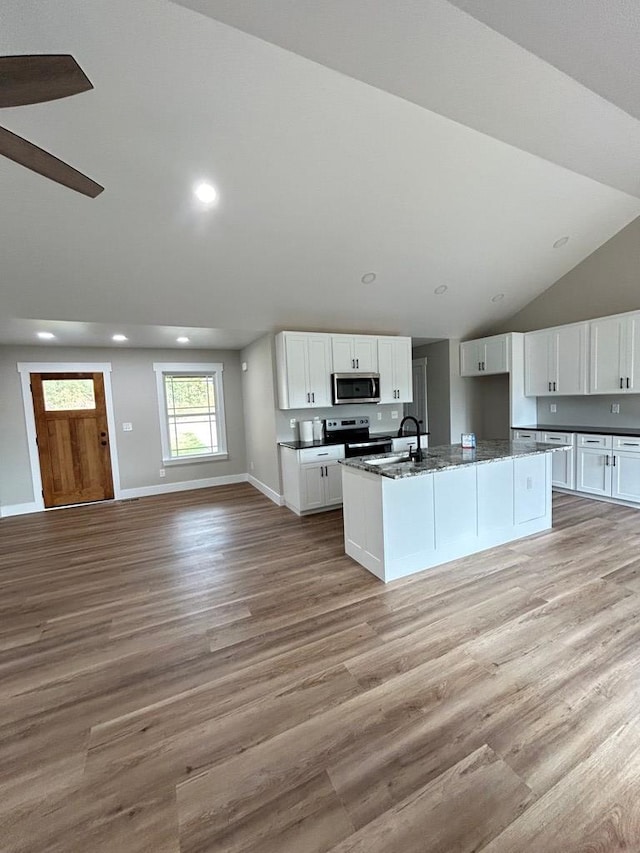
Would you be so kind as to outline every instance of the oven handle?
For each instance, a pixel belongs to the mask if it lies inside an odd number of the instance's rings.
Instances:
[[[373,447],[383,446],[391,444],[391,442],[383,440],[379,441],[367,441],[358,443],[354,443],[348,442],[347,445],[350,448]]]

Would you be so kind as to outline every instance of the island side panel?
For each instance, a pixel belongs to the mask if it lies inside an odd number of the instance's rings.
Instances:
[[[345,552],[379,578],[385,581],[384,564],[382,492],[382,477],[352,468],[342,466],[344,532]]]
[[[532,524],[546,524],[547,528],[551,526],[550,510],[551,494],[550,482],[551,478],[552,453],[542,455],[518,458],[514,460],[514,470],[515,480],[514,495],[515,499],[514,516],[515,525],[519,528],[527,527]]]
[[[384,537],[384,580],[389,581],[416,572],[432,564],[435,558],[435,531],[434,476],[418,476],[395,480],[382,477]]]

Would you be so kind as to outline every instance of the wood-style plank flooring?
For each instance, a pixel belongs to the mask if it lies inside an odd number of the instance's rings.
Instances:
[[[385,586],[342,554],[342,518],[339,510],[299,520],[246,484],[1,520],[0,524],[0,850],[4,853],[183,853],[548,853],[640,851],[640,511],[564,495],[555,496],[554,530]]]

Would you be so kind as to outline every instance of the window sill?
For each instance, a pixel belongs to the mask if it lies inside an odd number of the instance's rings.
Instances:
[[[224,452],[223,453],[209,454],[205,455],[180,458],[163,459],[163,465],[166,467],[171,467],[199,463],[223,461],[228,460],[228,453]]]

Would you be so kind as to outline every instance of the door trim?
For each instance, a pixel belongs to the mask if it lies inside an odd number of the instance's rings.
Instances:
[[[116,448],[116,430],[110,377],[112,368],[111,363],[41,362],[17,362],[17,370],[20,375],[29,455],[34,496],[33,511],[48,511],[55,508],[45,508],[42,493],[42,483],[36,435],[35,417],[30,387],[30,373],[101,373],[103,377],[109,436],[109,447],[114,493],[114,501],[121,498],[120,476]]]

